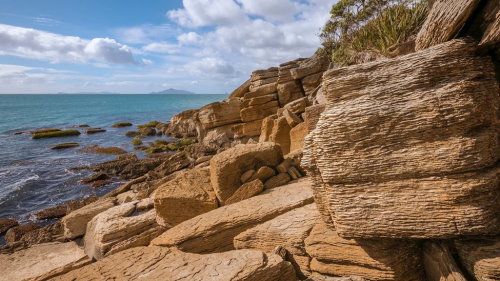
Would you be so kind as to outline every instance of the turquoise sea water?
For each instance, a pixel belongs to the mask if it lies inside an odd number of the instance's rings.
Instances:
[[[71,172],[68,168],[111,160],[114,156],[78,153],[77,150],[87,145],[94,144],[105,146],[119,146],[130,152],[135,152],[129,138],[124,136],[125,132],[136,129],[132,127],[120,128],[110,128],[115,122],[130,122],[136,125],[155,120],[166,122],[175,114],[187,109],[197,108],[209,103],[225,99],[227,95],[71,95],[56,94],[58,95],[0,95],[0,218],[13,218],[23,222],[34,221],[32,214],[39,210],[63,204],[64,202],[84,197],[93,193],[102,194],[116,187],[118,183],[96,190],[79,183],[81,179],[89,175],[88,171]],[[14,135],[14,132],[44,128],[52,128],[69,129],[78,124],[88,124],[92,127],[100,127],[108,131],[102,133],[69,137],[32,140],[29,135]],[[62,150],[50,150],[49,146],[64,142],[79,142],[81,147]],[[79,129],[83,133],[84,129]]]

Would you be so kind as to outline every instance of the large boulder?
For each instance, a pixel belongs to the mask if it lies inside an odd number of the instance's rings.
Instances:
[[[406,56],[328,71],[324,76],[325,96],[329,102],[313,132],[306,137],[303,164],[313,178],[317,204],[327,223],[335,222],[336,230],[341,237],[369,238],[448,238],[467,235],[491,235],[500,232],[500,216],[496,198],[500,196],[498,159],[500,151],[498,133],[498,86],[490,58],[477,55],[475,43],[467,40],[454,40]]]
[[[215,102],[204,106],[199,110],[198,117],[201,123],[205,130],[225,125],[236,123],[241,121],[240,116],[240,106],[241,102],[239,98],[234,98],[219,102]]]
[[[229,97],[230,99],[233,98],[239,98],[244,96],[249,90],[251,84],[251,80],[249,79],[246,81],[231,93]]]
[[[158,187],[154,196],[154,204],[158,223],[167,226],[174,226],[184,221],[217,208],[218,202],[210,181],[210,173],[209,168],[194,168],[192,169],[179,171],[167,182]]]
[[[233,238],[242,232],[255,226],[296,208],[309,204],[313,202],[310,187],[310,182],[304,181],[305,182],[295,183],[269,190],[251,198],[229,205],[211,211],[184,222],[170,229],[152,241],[152,245],[172,247],[176,247],[183,251],[201,253],[221,252],[234,249],[233,242]]]
[[[257,144],[238,145],[214,156],[210,161],[210,177],[213,188],[218,198],[222,204],[232,195],[241,184],[240,178],[243,173],[249,170],[258,168],[261,166],[274,166],[280,163],[282,159],[282,153],[279,145],[272,143],[261,143]]]
[[[445,243],[441,242],[433,242],[429,241],[424,244],[423,253],[423,261],[427,278],[427,281],[467,281],[453,257],[452,253],[449,248]]]
[[[302,149],[303,148],[304,140],[306,136],[308,133],[307,127],[307,123],[303,122],[293,127],[290,131],[290,151],[294,151],[298,149]]]
[[[2,268],[2,273],[0,276],[0,281],[33,280],[47,280],[58,274],[67,272],[73,269],[90,263],[91,261],[85,254],[83,250],[79,248],[75,242],[69,242],[65,243],[47,243],[35,245],[27,249],[21,250],[11,254],[6,254],[0,255],[0,264]]]
[[[329,63],[328,56],[321,54],[316,54],[311,57],[300,62],[299,67],[295,68],[291,70],[291,74],[294,79],[301,79],[307,76],[321,72],[325,71],[328,67]]]
[[[276,83],[278,82],[274,82],[256,87],[250,88],[250,92],[246,93],[244,96],[244,100],[250,99],[263,96],[268,95],[275,93],[276,93],[278,84]]]
[[[51,280],[124,280],[182,280],[205,281],[295,281],[295,274],[292,266],[277,255],[269,254],[254,250],[241,250],[215,254],[204,255],[192,254],[162,247],[138,247],[115,254],[97,262],[57,277]]]
[[[283,153],[283,154],[287,155],[290,151],[290,143],[291,145],[290,136],[290,130],[292,129],[288,123],[286,117],[282,116],[274,120],[274,125],[273,123],[272,131],[269,137],[269,141],[272,142],[279,144]]]
[[[373,239],[369,240],[355,239],[350,240],[341,238],[335,231],[330,229],[320,221],[313,228],[310,234],[304,241],[307,254],[312,258],[310,265],[312,271],[330,275],[341,276],[348,276],[353,275],[362,277],[371,280],[392,280],[397,281],[402,280],[409,281],[413,280],[424,281],[425,279],[419,248],[417,242],[393,239]]]
[[[202,140],[202,144],[206,146],[216,147],[220,147],[226,144],[231,142],[235,137],[234,128],[242,125],[242,122],[237,124],[232,124],[216,127],[208,130]]]
[[[241,233],[234,238],[234,247],[237,249],[257,249],[266,252],[272,252],[276,246],[280,246],[286,249],[291,255],[291,259],[304,271],[310,271],[309,265],[310,259],[306,252],[304,245],[304,241],[309,235],[319,216],[315,204],[310,204],[285,213],[273,219],[258,225]]]
[[[500,237],[494,238],[487,238],[471,240],[459,240],[455,241],[455,244],[461,263],[474,278],[479,281],[496,281],[500,280]]]
[[[248,122],[262,119],[268,116],[276,113],[279,107],[278,101],[274,100],[265,103],[246,107],[242,109],[240,113],[241,115],[241,120],[244,122]]]
[[[279,103],[282,107],[283,106],[293,101],[303,97],[304,95],[304,90],[303,90],[300,82],[298,81],[293,80],[280,84],[279,83],[277,88],[278,92],[278,97]]]
[[[71,239],[84,235],[87,227],[87,223],[94,217],[98,214],[115,206],[116,198],[105,198],[107,199],[102,199],[87,205],[83,207],[72,212],[61,219],[62,224],[64,229],[64,237]]]
[[[163,232],[165,228],[161,227],[156,224],[156,218],[154,210],[149,211],[138,215],[134,215],[138,201],[134,201],[111,208],[97,215],[88,223],[84,241],[85,252],[90,258],[99,260],[107,255],[130,248],[140,246],[145,246],[149,244],[151,240]]]
[[[169,125],[163,133],[170,136],[175,137],[197,137],[197,122],[199,109],[191,109],[182,112],[173,116],[170,120]]]

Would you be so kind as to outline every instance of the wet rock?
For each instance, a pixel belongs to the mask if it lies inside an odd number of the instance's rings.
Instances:
[[[58,144],[53,146],[48,147],[51,149],[63,149],[75,147],[77,147],[80,145],[77,143],[60,143],[62,144]]]
[[[130,179],[137,178],[149,172],[168,160],[163,158],[157,159],[138,159],[136,155],[132,154],[125,154],[118,156],[115,160],[93,165],[90,166],[90,169],[98,173],[104,173],[111,177],[118,177],[122,179]]]
[[[114,128],[119,128],[132,126],[134,124],[127,122],[118,122],[120,123],[116,123],[111,126]]]
[[[140,132],[136,131],[127,131],[125,134],[125,136],[130,137],[135,137],[140,136]]]
[[[256,195],[263,191],[264,187],[263,183],[260,179],[256,179],[251,181],[250,181],[242,185],[234,192],[232,196],[227,199],[225,203],[227,205],[231,204],[247,199]]]
[[[66,207],[67,206],[63,205],[62,206],[58,206],[42,210],[36,213],[35,214],[36,219],[41,220],[49,219],[58,218],[62,217],[66,215]]]
[[[96,188],[100,188],[112,183],[112,181],[110,180],[97,180],[93,182],[92,181],[91,187],[95,189]]]
[[[16,132],[15,135],[26,134],[30,134],[47,133],[61,131],[60,129],[54,128],[43,128],[45,129],[41,129],[26,131]]]
[[[245,172],[263,165],[274,166],[278,164],[282,158],[282,153],[280,147],[273,143],[260,143],[258,144],[238,145],[214,156],[210,161],[210,173],[211,183],[220,202],[223,203],[233,194],[240,185],[241,175]]]
[[[87,124],[77,124],[79,125],[75,125],[72,127],[79,128],[86,128],[91,127]]]
[[[77,136],[81,134],[78,130],[57,130],[55,131],[41,132],[33,134],[31,139],[49,138],[58,137],[62,137]]]
[[[139,130],[139,134],[143,136],[155,136],[156,134],[156,130],[154,128],[148,127],[144,127]]]
[[[107,174],[103,173],[97,173],[81,180],[81,183],[88,184],[86,183],[91,183],[96,181],[105,180],[109,179],[109,176]]]
[[[0,235],[2,235],[6,232],[11,228],[19,225],[19,224],[16,220],[12,219],[0,219]]]
[[[104,132],[106,132],[106,130],[101,128],[90,128],[85,131],[85,132],[87,135],[92,134]]]
[[[41,227],[40,226],[35,224],[24,224],[26,225],[21,225],[13,227],[8,230],[5,235],[5,239],[9,245],[21,239],[23,235],[27,234],[29,232],[37,229]]]

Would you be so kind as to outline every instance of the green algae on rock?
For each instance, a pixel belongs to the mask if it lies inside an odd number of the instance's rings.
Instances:
[[[128,127],[133,125],[132,123],[126,122],[120,122],[113,124],[112,127],[115,128]]]
[[[58,137],[77,136],[81,134],[78,130],[71,129],[73,130],[63,130],[46,132],[42,132],[33,134],[32,139],[49,138],[54,137]]]
[[[77,143],[60,143],[62,144],[58,144],[53,146],[48,147],[51,149],[63,149],[75,147],[77,147],[80,145]]]

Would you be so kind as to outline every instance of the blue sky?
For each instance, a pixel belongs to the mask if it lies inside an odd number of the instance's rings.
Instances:
[[[58,0],[0,0],[0,93],[110,92],[127,93],[144,93],[171,88],[189,90],[199,93],[221,93],[230,92],[248,78],[252,70],[269,67],[299,57],[311,56],[319,46],[318,32],[328,18],[330,7],[336,0],[206,0],[160,1],[90,0],[80,1]]]

